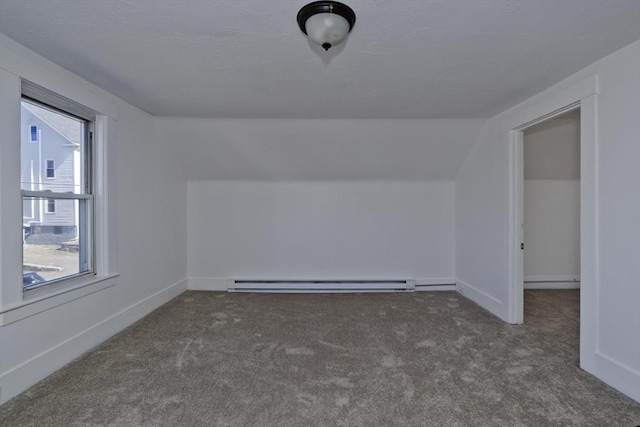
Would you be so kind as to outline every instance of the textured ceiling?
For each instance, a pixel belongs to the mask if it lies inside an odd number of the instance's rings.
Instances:
[[[0,0],[0,32],[153,115],[228,118],[435,118],[486,117],[519,102],[602,57],[640,38],[640,0],[566,0],[512,1],[496,0],[458,1],[346,0],[357,14],[357,23],[347,42],[326,53],[308,43],[296,25],[296,13],[306,0],[92,0]]]

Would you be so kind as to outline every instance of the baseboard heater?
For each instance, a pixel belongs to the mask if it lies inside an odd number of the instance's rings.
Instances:
[[[274,293],[353,293],[376,292],[413,292],[415,289],[415,280],[235,280],[233,279],[229,281],[228,288],[228,292],[251,292]]]

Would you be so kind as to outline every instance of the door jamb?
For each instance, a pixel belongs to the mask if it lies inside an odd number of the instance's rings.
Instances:
[[[505,123],[509,147],[509,220],[509,306],[508,313],[510,323],[522,323],[524,315],[524,300],[521,241],[522,206],[523,180],[522,131],[528,127],[563,113],[579,107],[581,111],[580,130],[580,274],[581,279],[580,296],[580,367],[590,372],[595,372],[598,340],[598,307],[599,273],[598,198],[597,87],[597,76],[582,82],[559,95],[557,99],[532,106],[516,114]]]
[[[531,127],[569,112],[580,108],[580,100],[517,127],[509,131],[511,159],[511,178],[516,181],[511,183],[512,193],[512,200],[516,203],[512,207],[514,214],[510,219],[511,251],[511,258],[514,289],[512,303],[513,323],[520,324],[524,323],[524,300],[523,259],[524,231],[523,227],[524,213],[524,131]]]

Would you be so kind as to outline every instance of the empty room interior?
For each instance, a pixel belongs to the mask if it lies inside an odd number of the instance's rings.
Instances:
[[[640,417],[640,0],[519,0],[453,1],[157,0],[0,0],[0,425],[162,425],[289,426],[312,425],[639,425]]]

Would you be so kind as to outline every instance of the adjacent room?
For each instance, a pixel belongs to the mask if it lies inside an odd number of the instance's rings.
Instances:
[[[0,0],[0,425],[267,425],[636,425],[640,423],[640,35],[639,0],[481,1],[426,1],[182,0]]]
[[[557,307],[563,310],[573,310],[573,302],[580,299],[580,110],[576,109],[543,121],[525,129],[523,136],[523,227],[523,240],[526,244],[523,254],[523,285],[525,289],[546,290],[554,290],[558,292],[530,292],[525,295],[525,313],[528,305],[537,305],[526,298],[538,298],[542,295],[547,295],[557,300]],[[576,312],[574,318],[579,319]]]

